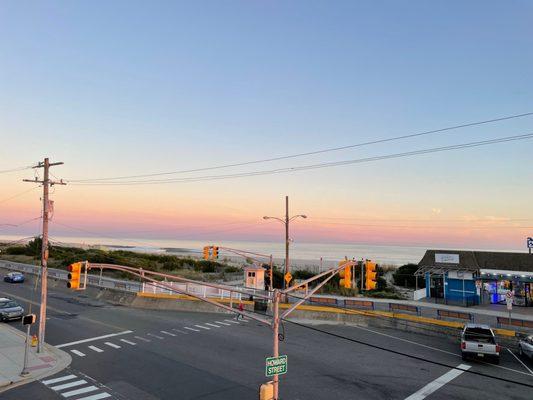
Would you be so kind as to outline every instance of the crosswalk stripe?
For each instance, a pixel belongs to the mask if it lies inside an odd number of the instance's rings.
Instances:
[[[175,337],[176,335],[172,333],[165,331],[159,331],[163,334],[167,334],[166,335]]]
[[[51,387],[50,388],[55,391],[61,391],[61,390],[76,386],[79,386],[87,383],[87,381],[85,380],[79,380],[77,381],[76,381],[60,385]]]
[[[105,351],[95,346],[88,346],[88,348],[96,352],[100,352],[98,353]]]
[[[251,322],[247,319],[242,319],[242,322],[247,322],[245,323]]]
[[[151,333],[147,333],[148,336],[151,336],[159,339],[163,339],[165,338]]]
[[[212,327],[219,328],[220,328],[220,326],[210,323],[206,323],[204,324]]]
[[[196,327],[201,328],[206,330],[210,330],[210,328],[202,326],[203,325],[193,325]]]
[[[90,386],[83,388],[77,389],[72,391],[61,393],[62,396],[67,398],[73,396],[82,394],[97,390],[99,389],[99,388],[93,385],[94,386]]]
[[[201,331],[193,328],[188,327],[184,327],[184,329],[185,329],[196,332],[200,332]]]
[[[135,338],[142,341],[147,342],[151,342],[151,340],[138,336],[134,336],[134,338]]]
[[[90,396],[77,399],[78,400],[98,400],[106,398],[111,397],[111,395],[105,392],[103,393],[102,393]]]
[[[227,322],[215,321],[217,324],[226,325],[224,326],[229,326],[232,324],[225,323]]]
[[[178,332],[182,334],[183,334],[187,335],[188,333],[175,328],[172,328],[173,331]]]
[[[72,353],[77,355],[81,357],[83,357],[86,355],[80,351],[74,349],[70,351],[72,352]]]
[[[134,345],[133,346],[137,344],[135,343],[125,339],[121,339],[119,340],[130,345]]]
[[[106,345],[116,349],[120,349],[122,347],[120,346],[110,342],[105,342]]]
[[[232,320],[225,319],[224,321],[225,321],[235,324],[239,324],[239,322]]]
[[[75,375],[68,375],[64,376],[47,380],[42,381],[42,382],[44,385],[48,385],[61,382],[63,381],[70,380],[78,377]]]

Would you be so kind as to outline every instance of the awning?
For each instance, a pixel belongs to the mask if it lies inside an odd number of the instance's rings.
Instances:
[[[474,267],[469,268],[467,267],[459,267],[456,265],[452,266],[448,265],[439,265],[435,266],[423,266],[418,269],[414,274],[416,276],[425,276],[426,272],[430,274],[430,276],[435,275],[443,275],[448,272],[467,273],[475,273],[479,270]]]
[[[519,271],[498,270],[494,269],[480,269],[481,276],[480,274],[482,280],[496,280],[494,279],[503,280],[512,280],[533,281],[533,272]]]

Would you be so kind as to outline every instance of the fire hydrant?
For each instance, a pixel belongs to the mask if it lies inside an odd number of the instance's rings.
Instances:
[[[32,336],[31,345],[32,347],[36,347],[38,343],[38,339],[36,335],[35,334]]]

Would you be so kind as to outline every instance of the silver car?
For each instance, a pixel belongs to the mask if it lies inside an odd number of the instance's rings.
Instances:
[[[7,298],[0,298],[0,321],[5,321],[22,318],[24,313],[24,309],[15,301]]]
[[[519,349],[519,353],[520,355],[524,355],[530,358],[533,358],[533,335],[524,338],[520,340],[518,345]]]

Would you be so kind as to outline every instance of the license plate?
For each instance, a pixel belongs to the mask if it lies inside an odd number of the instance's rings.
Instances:
[[[484,357],[484,354],[480,353],[478,353],[477,356],[480,357]]]

